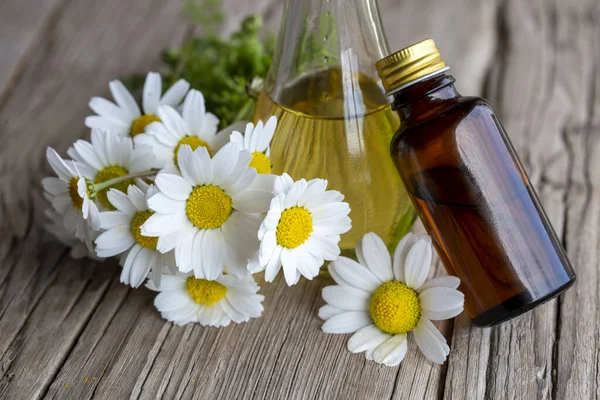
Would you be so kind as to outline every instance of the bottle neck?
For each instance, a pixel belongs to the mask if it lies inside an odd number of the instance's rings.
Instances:
[[[411,125],[426,119],[451,107],[455,103],[451,100],[457,99],[460,95],[454,87],[455,80],[452,76],[442,73],[409,86],[393,94],[394,100],[392,106],[398,113],[404,124]]]

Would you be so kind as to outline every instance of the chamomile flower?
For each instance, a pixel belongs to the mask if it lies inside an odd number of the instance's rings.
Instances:
[[[162,80],[159,73],[149,72],[146,78],[143,91],[143,113],[132,95],[119,80],[110,81],[109,87],[116,104],[100,97],[93,97],[89,103],[90,108],[98,115],[86,117],[85,124],[90,128],[96,128],[105,131],[112,131],[124,136],[129,136],[133,137],[144,132],[148,124],[161,120],[156,114],[160,105],[167,105],[175,107],[179,105],[189,89],[189,83],[182,79],[173,84],[162,96]]]
[[[283,265],[286,282],[290,286],[298,282],[301,275],[310,280],[316,276],[325,260],[335,260],[340,253],[339,245],[340,235],[351,229],[351,222],[348,216],[350,209],[348,203],[343,202],[343,195],[338,191],[326,190],[327,181],[322,179],[302,180],[295,182],[285,173],[275,179],[274,192],[275,196],[271,202],[269,211],[258,232],[258,236],[261,242],[258,254],[250,262],[248,266],[251,273],[265,270],[265,280],[271,283]]]
[[[255,168],[258,173],[267,174],[271,174],[270,144],[275,132],[277,125],[277,120],[276,116],[271,116],[264,126],[262,121],[259,121],[255,127],[252,123],[247,123],[244,135],[237,131],[233,131],[229,140],[236,143],[242,148],[252,153],[252,159],[249,166]]]
[[[178,151],[182,145],[187,144],[194,150],[199,147],[205,147],[210,155],[214,155],[229,139],[229,135],[224,132],[217,133],[219,121],[215,115],[206,111],[204,98],[201,92],[196,90],[191,90],[187,95],[183,104],[181,114],[170,106],[161,106],[158,110],[158,116],[162,122],[150,124],[146,129],[146,133],[135,137],[135,145],[151,147],[156,156],[155,168],[163,168],[163,172],[177,173],[178,157]]]
[[[178,152],[179,166],[182,176],[162,173],[157,176],[155,183],[160,192],[148,200],[149,208],[155,212],[142,226],[142,235],[158,237],[158,250],[164,252],[175,249],[176,262],[180,271],[186,273],[193,270],[197,278],[216,279],[221,275],[225,263],[228,272],[241,276],[245,274],[248,260],[258,248],[256,233],[266,210],[272,197],[273,177],[269,175],[258,175],[254,169],[247,167],[252,155],[248,152],[241,150],[233,143],[228,143],[211,158],[205,147],[199,147],[194,151],[187,145],[182,145]]]
[[[257,294],[259,287],[249,275],[241,278],[233,275],[221,275],[215,280],[208,280],[194,277],[191,273],[184,275],[163,275],[160,287],[151,282],[146,285],[152,290],[161,292],[156,296],[154,303],[163,318],[178,325],[182,325],[197,322],[204,326],[220,327],[229,325],[231,321],[238,323],[246,322],[251,318],[258,318],[262,313],[264,296]]]
[[[365,352],[366,358],[388,366],[398,365],[403,359],[407,351],[407,334],[411,333],[424,356],[434,363],[442,364],[450,351],[445,339],[431,321],[453,318],[463,311],[464,295],[456,289],[461,282],[458,278],[451,276],[436,277],[426,282],[432,259],[432,247],[430,238],[409,233],[398,244],[392,261],[383,241],[376,234],[367,233],[357,245],[356,252],[359,263],[342,256],[329,265],[329,272],[338,285],[324,287],[322,294],[327,304],[320,309],[319,316],[326,321],[321,328],[325,333],[354,333],[348,341],[348,350],[354,353]]]
[[[132,139],[128,137],[122,137],[113,132],[104,132],[94,129],[91,133],[91,143],[84,140],[77,140],[67,152],[79,165],[83,165],[90,174],[90,180],[96,184],[132,174],[150,170],[154,160],[154,156],[149,148],[134,149]],[[108,188],[96,192],[96,198],[103,207],[110,210],[115,209],[107,197]],[[128,179],[111,186],[122,192],[126,192],[129,185],[134,183],[133,179]]]
[[[54,149],[48,147],[46,152],[47,160],[58,177],[47,177],[42,180],[45,198],[50,202],[54,210],[62,217],[65,230],[84,242],[90,240],[89,225],[95,230],[99,229],[100,222],[98,208],[90,196],[87,186],[87,182],[94,173],[87,165],[68,160],[63,160]]]
[[[171,252],[163,254],[156,250],[158,238],[142,236],[140,226],[154,213],[147,208],[147,200],[158,192],[154,185],[148,185],[139,180],[135,185],[130,185],[126,194],[114,189],[110,190],[107,195],[108,199],[117,210],[100,213],[101,223],[101,228],[106,230],[96,238],[96,254],[101,257],[111,257],[121,254],[120,264],[123,268],[120,279],[122,283],[130,285],[135,288],[141,285],[146,279],[150,273],[154,284],[158,286],[163,272],[167,267],[172,273],[176,272],[174,256]]]

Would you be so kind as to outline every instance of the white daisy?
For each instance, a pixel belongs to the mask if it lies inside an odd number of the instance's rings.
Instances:
[[[347,343],[348,350],[354,353],[365,352],[366,358],[390,366],[398,365],[403,359],[407,350],[407,333],[411,333],[424,356],[433,362],[442,364],[450,351],[445,339],[431,321],[453,318],[463,311],[464,295],[456,289],[461,281],[452,276],[437,277],[426,282],[432,259],[431,239],[427,235],[419,236],[409,233],[401,240],[396,249],[392,261],[383,241],[375,233],[367,233],[357,245],[356,252],[359,263],[342,256],[329,265],[329,272],[338,285],[325,287],[322,294],[327,304],[320,309],[319,316],[326,321],[321,328],[325,333],[354,333]]]
[[[85,121],[86,126],[107,131],[112,131],[122,135],[134,136],[143,133],[148,124],[160,120],[157,114],[159,106],[166,105],[175,107],[179,105],[189,89],[189,83],[182,79],[173,84],[162,96],[162,80],[159,73],[149,72],[146,78],[143,91],[143,113],[132,95],[119,80],[110,81],[109,87],[116,104],[101,97],[93,97],[89,103],[90,108],[98,115],[88,116]]]
[[[275,179],[274,196],[267,215],[261,225],[258,235],[260,242],[260,251],[251,261],[248,266],[251,273],[265,270],[265,280],[271,283],[283,265],[284,275],[288,286],[297,283],[301,274],[308,279],[315,278],[325,260],[335,260],[340,254],[339,245],[340,235],[351,229],[351,221],[348,215],[350,211],[348,203],[343,202],[343,195],[338,191],[326,190],[327,181],[322,179],[314,179],[308,182],[304,179],[294,182],[290,176],[285,173]]]
[[[93,245],[93,240],[98,236],[99,232],[92,229],[89,225],[87,226],[88,232],[82,240],[76,237],[74,232],[68,231],[65,227],[63,216],[51,208],[45,210],[44,213],[48,221],[44,226],[46,230],[50,233],[60,242],[64,245],[70,248],[70,255],[75,259],[80,259],[86,257],[95,260],[100,260],[100,258],[96,256]]]
[[[247,123],[244,135],[239,132],[234,130],[231,134],[230,141],[237,143],[242,148],[252,153],[252,159],[249,166],[255,168],[258,173],[267,174],[271,173],[270,144],[275,132],[277,125],[277,120],[276,116],[271,116],[264,126],[262,121],[259,121],[255,127],[252,123]]]
[[[113,132],[103,132],[94,128],[91,133],[91,143],[84,140],[77,140],[67,152],[79,165],[84,165],[91,175],[90,180],[94,183],[100,183],[117,178],[150,170],[154,160],[154,156],[150,149],[144,148],[140,149],[134,148],[132,139],[128,137],[123,137]],[[107,197],[108,188],[96,192],[96,198],[100,205],[110,210],[114,209]],[[122,192],[126,192],[129,185],[134,183],[133,179],[128,179],[111,186]]]
[[[229,142],[212,159],[204,146],[192,151],[188,145],[181,146],[178,154],[179,164],[182,176],[162,173],[157,176],[155,182],[160,192],[148,200],[149,208],[156,212],[142,226],[142,234],[146,236],[158,236],[158,250],[164,252],[174,248],[179,271],[186,273],[193,270],[197,278],[215,279],[222,273],[224,261],[228,271],[240,276],[245,274],[249,257],[258,249],[257,231],[264,214],[256,214],[266,212],[272,196],[273,175],[258,175],[254,169],[247,167],[252,155],[248,151],[240,151],[237,145]]]
[[[104,212],[100,214],[102,229],[107,229],[95,239],[97,255],[101,257],[110,257],[122,254],[120,263],[123,267],[120,279],[122,283],[130,285],[135,288],[141,285],[146,279],[150,273],[155,285],[160,285],[160,279],[166,267],[173,273],[177,272],[173,252],[163,254],[156,250],[157,238],[142,236],[140,226],[154,213],[147,208],[147,200],[158,192],[154,185],[149,186],[138,180],[137,185],[130,185],[126,194],[114,189],[109,190],[107,197],[116,210]]]
[[[87,165],[68,160],[63,160],[54,149],[48,147],[46,153],[47,160],[58,177],[47,177],[42,180],[45,198],[50,202],[54,210],[62,217],[65,230],[84,242],[90,240],[88,223],[95,230],[99,229],[100,222],[98,208],[89,195],[86,180],[90,180],[94,173]]]
[[[196,90],[191,90],[186,97],[182,109],[181,115],[173,108],[169,106],[161,106],[158,110],[158,116],[162,122],[151,123],[146,129],[146,133],[135,137],[135,145],[151,147],[156,156],[155,168],[164,168],[163,172],[177,173],[177,157],[179,148],[186,143],[194,150],[199,147],[205,147],[212,156],[228,141],[229,135],[224,132],[217,133],[219,121],[215,115],[206,111],[203,94]]]
[[[231,275],[221,275],[215,280],[200,279],[189,274],[185,275],[163,275],[160,287],[155,286],[151,281],[146,285],[152,290],[161,292],[156,296],[154,303],[163,318],[178,325],[182,325],[197,322],[204,326],[228,326],[231,321],[238,323],[246,322],[251,318],[258,318],[262,313],[264,296],[257,294],[259,287],[249,275],[242,278]]]

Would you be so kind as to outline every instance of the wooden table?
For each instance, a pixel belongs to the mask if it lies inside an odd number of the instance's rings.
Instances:
[[[118,282],[119,267],[113,262],[74,261],[44,233],[40,179],[50,172],[43,155],[48,144],[63,153],[76,138],[89,136],[82,121],[89,113],[87,102],[92,95],[108,96],[108,81],[126,74],[161,69],[159,50],[180,43],[196,31],[180,17],[178,0],[4,0],[0,1],[0,391],[1,399],[174,398],[314,398],[591,399],[600,397],[599,277],[600,217],[600,3],[596,0],[380,0],[380,7],[392,49],[399,48],[428,36],[435,38],[464,93],[482,94],[495,105],[577,270],[578,282],[565,295],[515,320],[491,329],[472,328],[464,315],[441,326],[453,349],[445,366],[432,365],[412,346],[400,368],[385,368],[346,351],[347,336],[322,334],[316,310],[323,304],[319,294],[326,281],[304,281],[289,290],[280,280],[261,289],[266,298],[264,318],[223,329],[196,326],[176,327],[162,320],[152,304],[153,294],[145,289],[133,290]],[[247,13],[263,13],[270,30],[277,31],[282,5],[280,0],[228,0],[228,31]]]

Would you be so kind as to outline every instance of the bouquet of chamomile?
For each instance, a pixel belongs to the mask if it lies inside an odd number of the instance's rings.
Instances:
[[[409,234],[399,244],[392,258],[380,237],[369,232],[357,245],[357,261],[340,256],[339,237],[351,229],[350,208],[342,193],[329,189],[326,179],[292,179],[288,174],[271,175],[270,144],[277,129],[277,118],[251,123],[239,123],[253,97],[240,98],[238,106],[227,111],[227,124],[207,107],[207,98],[223,98],[197,90],[185,78],[175,79],[151,72],[145,76],[140,102],[118,79],[108,83],[113,101],[93,96],[88,104],[93,113],[84,120],[90,130],[90,140],[76,140],[63,158],[53,148],[47,148],[47,160],[56,175],[42,179],[45,196],[51,206],[47,211],[49,231],[70,247],[73,257],[118,258],[121,269],[120,281],[136,289],[143,285],[157,293],[154,304],[161,316],[179,326],[195,322],[204,326],[223,327],[262,316],[264,298],[253,275],[264,272],[264,280],[271,283],[281,272],[288,286],[296,284],[301,278],[314,279],[326,262],[336,284],[323,289],[324,304],[319,313],[327,333],[353,333],[347,348],[385,365],[399,365],[407,351],[407,336],[410,332],[427,359],[443,364],[450,348],[430,320],[450,319],[462,311],[463,299],[456,277],[442,277],[426,281],[432,260],[432,246],[428,237]],[[245,89],[259,90],[260,75],[234,78]],[[265,48],[260,46],[258,59],[267,60]]]

